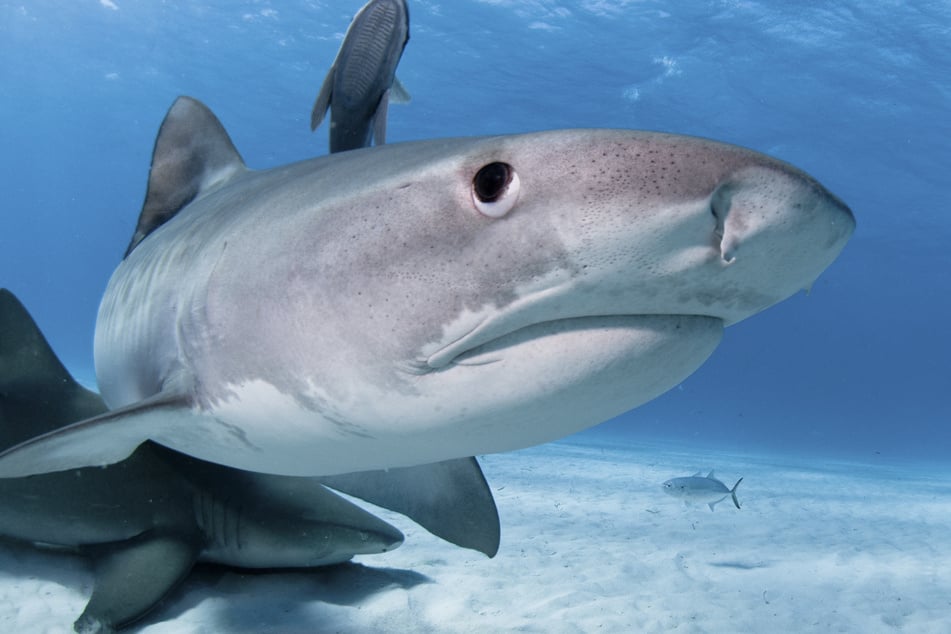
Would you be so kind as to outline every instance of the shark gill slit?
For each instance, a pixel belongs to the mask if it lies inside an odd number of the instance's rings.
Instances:
[[[202,491],[198,491],[194,498],[196,520],[203,533],[213,542],[223,548],[234,548],[240,550],[242,545],[241,538],[241,518],[242,512],[240,507],[232,510],[229,503],[212,494]]]

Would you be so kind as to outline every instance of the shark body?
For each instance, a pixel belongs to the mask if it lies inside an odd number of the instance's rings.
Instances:
[[[327,481],[252,473],[198,460],[152,443],[144,443],[126,460],[103,468],[85,468],[20,478],[0,479],[0,536],[75,551],[89,557],[95,566],[95,584],[89,603],[74,627],[79,632],[111,631],[141,618],[185,578],[197,561],[257,569],[318,567],[347,561],[356,555],[382,553],[398,547],[404,539],[399,530],[327,489],[325,484],[405,514],[446,540],[493,556],[499,547],[498,515],[476,460],[471,459],[381,473],[346,474]],[[77,420],[108,411],[99,395],[78,385],[58,360],[30,315],[11,292],[0,288],[0,448]]]
[[[220,123],[204,105],[188,97],[172,105],[156,142],[145,205],[128,254],[112,276],[100,307],[95,339],[97,380],[109,412],[26,441],[0,455],[0,475],[7,477],[112,463],[127,457],[146,439],[215,463],[283,475],[321,476],[418,465],[525,447],[568,435],[640,405],[682,381],[714,351],[723,330],[808,286],[838,255],[855,227],[850,210],[812,178],[787,164],[752,151],[699,138],[626,130],[565,130],[509,136],[437,140],[371,147],[257,172],[246,168]]]

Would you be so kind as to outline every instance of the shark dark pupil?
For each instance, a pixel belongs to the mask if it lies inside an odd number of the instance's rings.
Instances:
[[[488,203],[494,202],[505,192],[508,185],[511,181],[512,168],[508,164],[500,162],[493,162],[482,167],[476,174],[473,182],[476,195],[480,201]]]

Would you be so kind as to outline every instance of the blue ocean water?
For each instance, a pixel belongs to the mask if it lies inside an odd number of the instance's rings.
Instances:
[[[887,459],[946,460],[951,450],[951,253],[951,191],[951,5],[945,2],[818,2],[566,0],[411,0],[411,40],[397,74],[413,95],[412,104],[390,108],[389,141],[573,127],[643,128],[712,137],[772,154],[812,173],[853,208],[859,228],[844,252],[811,290],[728,330],[720,348],[698,372],[657,400],[586,433],[589,437],[668,440],[722,448]],[[179,94],[195,95],[217,112],[250,167],[263,168],[326,153],[326,131],[308,132],[311,103],[360,0],[151,2],[120,0],[60,1],[0,2],[0,189],[0,283],[22,298],[74,374],[92,381],[92,335],[99,298],[132,233],[141,203],[155,132],[170,103]]]

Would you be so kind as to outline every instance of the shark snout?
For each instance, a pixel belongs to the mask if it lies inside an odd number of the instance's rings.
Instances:
[[[830,251],[837,255],[854,230],[855,222],[852,212],[844,203],[810,177],[797,171],[771,167],[748,167],[737,172],[718,186],[711,197],[711,211],[717,222],[716,234],[720,241],[721,252],[724,262],[731,263],[745,242],[763,241],[764,246],[776,247],[775,241],[760,237],[782,232],[788,245],[799,253]]]
[[[721,181],[710,196],[710,212],[715,222],[713,238],[715,248],[719,250],[721,265],[728,270],[732,281],[752,289],[758,289],[772,304],[808,286],[826,269],[842,250],[855,228],[854,214],[842,201],[806,174],[783,164],[764,164],[743,167]]]

